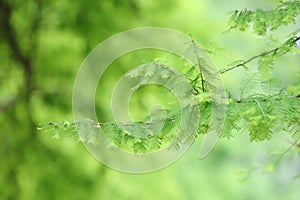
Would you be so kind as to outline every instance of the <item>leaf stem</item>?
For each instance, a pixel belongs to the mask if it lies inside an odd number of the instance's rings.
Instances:
[[[196,44],[194,40],[192,38],[192,42],[194,47],[194,52],[196,56],[197,60],[197,64],[199,68],[200,72],[200,75],[199,73],[201,80],[201,85],[203,94],[205,92],[204,85],[203,71],[200,63],[200,59],[196,51]]]

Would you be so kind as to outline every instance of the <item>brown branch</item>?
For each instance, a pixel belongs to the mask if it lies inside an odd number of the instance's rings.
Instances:
[[[294,141],[288,141],[288,143],[289,143],[293,146],[298,147],[296,148],[300,148],[300,144],[298,139],[297,141],[292,142]]]
[[[100,126],[111,125],[126,127],[127,126],[132,126],[136,124],[153,125],[159,124],[163,123],[167,121],[174,121],[178,118],[175,117],[171,117],[173,118],[163,118],[157,121],[149,121],[145,122],[141,121],[137,122],[123,123],[115,122],[117,123],[107,122],[93,122],[95,121],[87,122],[81,122],[79,121],[69,123],[72,125],[77,125],[84,124]],[[64,125],[64,122],[49,122],[46,124],[51,125]]]
[[[258,10],[253,10],[244,9],[240,10],[234,10],[234,12],[239,13],[256,13],[257,11]],[[278,12],[275,10],[264,10],[262,11],[268,13],[273,12]]]
[[[21,47],[17,41],[18,41],[14,28],[10,22],[11,18],[12,18],[13,10],[12,6],[4,0],[1,0],[0,3],[1,21],[0,21],[4,36],[5,39],[9,46],[12,55],[19,64],[20,64],[24,71],[25,75],[25,84],[29,92],[30,90],[31,92],[31,82],[30,77],[31,79],[32,71],[31,62],[29,58],[22,53]],[[26,100],[28,98],[27,94],[26,96]]]
[[[14,29],[10,23],[10,20],[12,16],[12,6],[8,4],[5,0],[0,0],[0,6],[1,16],[0,25],[1,23],[1,28],[3,31],[4,36],[12,52],[12,56],[22,65],[27,62],[25,57],[20,50],[20,47],[18,43],[17,44],[17,40]]]
[[[13,15],[14,7],[9,1],[4,0],[0,0],[0,21],[1,31],[11,51],[11,54],[14,59],[24,71],[24,98],[26,110],[26,117],[28,120],[30,126],[30,130],[33,136],[35,131],[35,126],[32,117],[30,105],[30,99],[32,94],[33,88],[33,60],[36,49],[37,44],[34,37],[35,37],[40,24],[41,18],[41,1],[39,0],[36,1],[38,9],[34,18],[33,17],[32,25],[29,31],[30,31],[29,36],[30,34],[29,50],[25,53],[22,49],[19,43],[19,39],[16,34],[16,31],[14,27],[11,23],[11,19]]]
[[[288,40],[282,45],[271,50],[263,52],[263,53],[257,55],[252,57],[247,60],[232,67],[226,68],[223,69],[218,72],[221,74],[223,74],[234,69],[241,67],[259,58],[273,53],[274,54],[278,53],[276,52],[284,48],[287,43],[288,45],[290,41],[292,45],[290,45],[290,47],[295,44],[296,44],[297,41],[300,40],[300,39],[299,35],[298,37],[291,38]],[[284,54],[288,52],[288,50],[287,50],[283,52],[281,53]],[[289,40],[293,39],[292,40],[292,41]]]
[[[79,121],[72,122],[69,124],[73,125],[77,125],[84,124],[100,126],[112,125],[124,127],[128,126],[132,126],[136,124],[153,125],[164,123],[167,121],[174,121],[178,119],[177,117],[172,117],[170,118],[162,118],[156,121],[145,121],[147,122],[142,121],[125,123],[115,122],[116,123],[110,122],[99,122],[91,121],[89,122]],[[268,99],[261,96],[258,96],[258,97],[246,100],[241,99],[234,101],[237,103],[252,103],[257,101],[266,102],[267,100]],[[52,125],[58,125],[62,126],[66,123],[62,122],[49,122],[45,124]],[[288,98],[300,98],[300,94],[293,96],[288,96]],[[275,98],[276,101],[280,101],[282,99],[280,98]]]
[[[250,99],[245,99],[247,100],[241,99],[239,99],[234,102],[238,103],[251,103],[255,101],[256,100],[258,100],[262,102],[266,102],[267,100],[267,98],[262,96],[258,94],[250,96]],[[293,96],[289,96],[286,98],[293,99],[300,99],[300,94],[298,94]],[[276,97],[275,99],[276,101],[280,101],[283,99],[279,97]],[[276,95],[272,95],[273,97],[278,95],[277,93]],[[258,96],[256,98],[252,97],[254,96]]]

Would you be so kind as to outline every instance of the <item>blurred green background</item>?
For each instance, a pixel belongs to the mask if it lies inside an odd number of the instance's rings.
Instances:
[[[161,1],[147,0],[93,0],[89,1],[69,0],[55,0],[51,1],[37,0],[0,0],[0,156],[0,199],[128,199],[205,199],[209,200],[230,199],[298,199],[300,194],[300,180],[293,177],[299,168],[299,155],[289,155],[270,173],[261,173],[255,170],[246,181],[240,181],[244,176],[238,173],[239,170],[252,168],[255,162],[264,162],[272,152],[283,150],[289,146],[284,135],[280,133],[270,141],[258,143],[250,143],[247,135],[238,133],[231,140],[221,139],[211,154],[203,160],[199,160],[197,156],[203,138],[199,138],[196,143],[186,154],[172,165],[157,172],[139,175],[122,173],[106,167],[94,159],[74,137],[67,136],[56,139],[49,133],[40,132],[36,129],[39,123],[58,122],[65,120],[72,120],[72,89],[76,74],[82,61],[94,47],[109,36],[132,28],[154,26],[169,28],[191,35],[202,45],[211,51],[211,56],[217,67],[221,69],[234,60],[249,58],[268,48],[269,41],[254,35],[252,31],[224,33],[231,10],[244,8],[253,9],[259,8],[272,9],[279,1],[240,0],[228,1],[206,0],[165,0]],[[145,52],[128,59],[118,62],[111,67],[103,78],[101,88],[96,93],[98,117],[104,121],[110,119],[109,97],[115,81],[130,68],[147,61],[158,55]],[[286,84],[292,83],[296,76],[300,61],[299,55],[289,55],[279,60],[274,73]],[[145,88],[135,95],[130,109],[133,115],[140,116],[144,104],[155,103],[155,98],[159,92],[152,88],[149,92]],[[243,76],[243,70],[237,70],[222,77],[226,87],[233,97],[239,98],[239,82]],[[295,25],[282,28],[275,32],[273,37],[284,42],[287,34],[299,26],[299,22]],[[280,66],[285,63],[284,71]]]

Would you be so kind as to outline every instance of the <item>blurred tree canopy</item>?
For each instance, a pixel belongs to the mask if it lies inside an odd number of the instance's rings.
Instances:
[[[299,196],[299,181],[291,180],[289,172],[299,170],[299,157],[292,157],[279,168],[278,176],[254,179],[243,185],[232,175],[238,167],[248,167],[255,159],[252,154],[261,156],[259,149],[265,153],[264,147],[272,151],[272,146],[276,145],[283,149],[289,145],[281,140],[261,144],[256,150],[242,148],[251,146],[240,136],[239,143],[222,144],[215,151],[215,155],[207,159],[206,164],[200,163],[195,156],[197,149],[171,167],[160,172],[138,176],[119,173],[105,167],[90,156],[81,143],[76,143],[72,133],[58,140],[52,139],[50,135],[38,132],[36,128],[40,122],[61,121],[72,118],[72,89],[76,73],[83,59],[97,44],[113,34],[136,27],[157,26],[171,28],[194,35],[211,52],[216,64],[220,69],[233,60],[248,58],[266,50],[284,43],[286,34],[294,31],[299,24],[298,19],[291,25],[277,30],[274,34],[269,35],[266,40],[259,42],[256,35],[252,33],[238,33],[233,31],[228,35],[222,33],[226,28],[229,16],[228,12],[245,7],[252,9],[259,7],[270,9],[275,8],[279,1],[234,1],[230,5],[226,2],[191,0],[193,1],[174,1],[100,0],[84,1],[56,0],[52,1],[36,0],[0,0],[0,150],[0,199],[156,199],[225,199],[229,198],[258,199],[279,199],[278,193],[283,194],[280,198],[295,199]],[[254,27],[254,32],[263,35],[268,31],[263,22],[256,19],[250,13],[237,11],[231,14],[231,28],[243,30],[248,28],[250,22],[263,24]],[[293,54],[285,57],[278,61],[280,66],[284,62],[286,70],[275,69],[275,73],[288,85],[297,79],[296,72],[299,72],[299,54]],[[233,97],[240,96],[234,86],[239,85],[241,72],[239,71],[224,77],[225,84]],[[107,74],[105,87],[111,85],[113,79],[128,68],[122,66],[118,72],[112,71]],[[107,111],[105,105],[97,110],[105,120]],[[143,54],[138,59],[148,59]],[[249,162],[245,161],[247,156],[252,158]],[[244,24],[236,22],[244,19]],[[242,149],[243,153],[237,154]]]

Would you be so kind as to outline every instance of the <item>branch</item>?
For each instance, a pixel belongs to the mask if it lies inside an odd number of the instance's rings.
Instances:
[[[30,126],[30,130],[33,136],[35,130],[35,126],[32,117],[32,113],[30,107],[30,100],[34,86],[33,79],[33,64],[34,53],[36,52],[36,48],[37,44],[34,37],[39,27],[41,19],[41,0],[36,1],[38,8],[35,16],[32,22],[32,26],[30,28],[29,52],[25,53],[23,51],[19,42],[18,43],[19,39],[16,34],[16,30],[11,23],[11,19],[13,15],[14,8],[12,4],[4,0],[0,0],[0,22],[1,30],[8,45],[12,55],[16,62],[20,64],[19,66],[23,69],[24,73],[24,98],[26,110],[26,118],[28,119]]]
[[[280,49],[279,48],[275,48],[275,49],[261,53],[261,54],[254,56],[247,60],[243,62],[232,67],[223,69],[219,71],[221,75],[222,74],[223,74],[234,69],[244,66],[244,65],[249,63],[256,59],[269,54],[276,52]]]
[[[256,101],[266,102],[269,99],[265,96],[263,96],[259,94],[255,94],[250,96],[249,95],[248,99],[239,99],[234,102],[239,103],[252,103]],[[287,96],[288,99],[300,99],[300,92],[299,94],[292,96]],[[274,94],[276,95],[272,95],[271,97],[275,97],[275,102],[276,101],[280,101],[283,99],[279,97],[276,97],[278,94]]]
[[[292,46],[299,40],[300,40],[300,36],[291,38],[288,40],[282,45],[271,50],[267,51],[264,52],[258,55],[252,57],[245,61],[234,66],[229,68],[225,68],[219,71],[220,74],[223,74],[234,69],[241,67],[259,58],[273,53],[274,54],[278,53],[276,52],[278,51],[285,48],[286,46],[287,45],[291,47]],[[290,50],[288,49],[282,53],[282,55],[288,52]]]
[[[117,123],[107,122],[92,122],[94,121],[88,122],[82,122],[78,121],[74,122],[71,122],[70,125],[75,125],[86,124],[99,126],[112,125],[125,127],[132,126],[136,124],[153,125],[164,123],[166,121],[174,121],[178,118],[174,117],[171,117],[173,118],[163,118],[157,121],[149,121],[145,122],[141,121],[135,122],[125,123],[121,123],[115,122]],[[51,125],[63,125],[66,123],[62,122],[49,122],[46,124]]]
[[[25,57],[20,50],[20,47],[18,43],[17,44],[17,39],[13,28],[10,22],[12,15],[12,8],[6,1],[2,0],[0,0],[1,22],[0,20],[1,25],[1,29],[3,30],[4,37],[5,37],[8,44],[12,52],[12,54],[15,58],[21,65],[25,66],[24,63],[26,63],[26,59]]]
[[[110,122],[96,122],[92,121],[88,122],[80,121],[71,122],[68,124],[73,125],[87,124],[91,125],[100,126],[112,125],[124,127],[133,126],[137,124],[149,125],[154,125],[164,123],[167,121],[174,121],[178,119],[177,117],[173,117],[169,118],[162,118],[156,121],[142,121],[125,123],[114,122],[116,123]],[[258,95],[255,99],[254,94],[252,99],[244,100],[240,99],[235,101],[237,103],[251,103],[255,102],[259,104],[259,102],[266,102],[267,100],[268,99]],[[48,122],[47,125],[54,125],[52,126],[58,125],[63,126],[67,123],[65,122]],[[300,94],[293,96],[288,96],[288,98],[292,99],[296,98],[300,98]],[[276,97],[275,100],[278,101],[283,100],[280,98]],[[275,96],[277,95],[273,95],[273,97]]]

